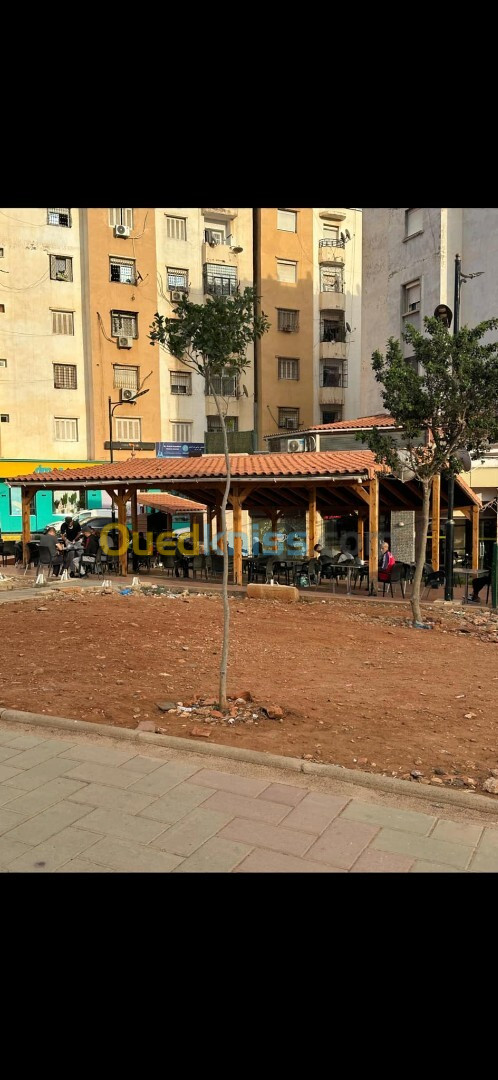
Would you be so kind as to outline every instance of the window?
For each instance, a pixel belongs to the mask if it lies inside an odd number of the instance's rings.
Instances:
[[[113,311],[111,314],[111,335],[114,337],[126,337],[135,339],[138,338],[138,317],[137,313],[121,311]]]
[[[406,210],[405,219],[405,238],[409,238],[423,231],[423,208],[410,208]]]
[[[73,279],[73,275],[72,258],[53,255],[50,255],[50,276],[51,280],[71,282]]]
[[[279,380],[299,380],[299,359],[278,358],[278,376]]]
[[[192,377],[191,373],[170,371],[170,386],[171,394],[178,395],[183,395],[190,396],[192,393]]]
[[[0,414],[0,422],[3,423],[8,423],[10,422],[10,418],[9,414]]]
[[[22,488],[13,486],[9,490],[9,515],[13,517],[21,517],[22,513]],[[34,515],[36,512],[36,495],[34,495],[30,502],[30,514]]]
[[[207,416],[207,431],[213,433],[215,432],[220,433],[222,430],[220,417],[217,415]],[[225,423],[227,432],[238,432],[238,417],[234,416],[225,416]]]
[[[136,279],[135,260],[110,257],[110,281],[114,282],[132,284],[136,284]]]
[[[232,295],[236,293],[238,288],[237,272],[237,268],[225,265],[213,264],[205,264],[204,269],[204,293],[212,295]]]
[[[167,287],[171,290],[177,290],[188,291],[188,270],[167,267]]]
[[[283,309],[277,309],[278,319],[278,330],[285,332],[297,332],[299,329],[299,310]]]
[[[117,225],[124,225],[132,229],[133,227],[133,208],[118,208],[116,209],[109,209],[109,226],[114,227]]]
[[[297,232],[297,213],[294,211],[282,209],[277,209],[277,229],[282,231],[293,232],[293,233]]]
[[[172,423],[172,441],[182,443],[188,443],[192,441],[192,423]]]
[[[0,303],[0,313],[4,313],[5,311],[5,305],[2,303]]]
[[[334,268],[321,267],[320,275],[321,285],[321,292],[344,292],[344,280],[342,270],[338,268],[334,269]]]
[[[325,224],[323,226],[323,238],[330,241],[335,242],[339,241],[339,227],[331,225]]]
[[[211,376],[211,385],[213,390],[218,396],[225,397],[237,397],[239,388],[238,383],[238,374],[226,367],[221,375],[215,375]],[[206,380],[206,394],[209,394],[210,388]]]
[[[224,224],[205,222],[205,228],[204,235],[205,243],[209,244],[212,246],[223,245],[227,243],[226,225]]]
[[[127,442],[141,442],[141,418],[135,418],[132,419],[120,417],[115,417],[115,437],[116,441]]]
[[[421,302],[421,283],[419,279],[404,286],[403,291],[403,313],[405,316],[420,312]]]
[[[166,224],[167,238],[182,241],[186,241],[187,237],[187,219],[184,218],[166,215]]]
[[[2,247],[0,247],[0,258],[3,258],[4,256],[4,248]]]
[[[324,318],[320,324],[320,341],[327,343],[345,343],[346,339],[346,333],[344,324],[341,321],[330,318]]]
[[[331,424],[340,422],[342,419],[342,409],[333,410],[327,409],[322,409],[321,416],[321,420],[322,424]]]
[[[56,363],[53,365],[54,371],[54,388],[71,389],[69,390],[77,389],[77,369],[76,365],[70,364],[60,364]]]
[[[56,441],[73,442],[78,442],[78,420],[75,418],[66,418],[54,417],[54,438]]]
[[[114,378],[113,382],[114,388],[125,389],[129,389],[137,392],[139,388],[139,370],[138,366],[119,365],[117,363],[114,367]]]
[[[282,407],[278,409],[278,427],[290,430],[297,430],[299,427],[299,409],[293,408],[284,408]]]
[[[52,225],[67,227],[71,227],[71,213],[70,208],[48,208],[48,223]]]
[[[52,310],[52,333],[58,335],[74,335],[74,314],[72,311],[56,310]]]
[[[277,259],[277,279],[283,283],[296,283],[297,279],[297,262],[286,260],[281,260]]]
[[[0,368],[7,368],[7,359],[0,359]]]

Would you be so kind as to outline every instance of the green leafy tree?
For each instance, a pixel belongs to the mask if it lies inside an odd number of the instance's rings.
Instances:
[[[410,469],[421,485],[423,496],[423,518],[411,601],[414,625],[422,626],[420,598],[428,531],[431,486],[434,477],[444,471],[456,476],[464,467],[458,453],[464,450],[477,458],[490,443],[498,440],[498,342],[483,342],[484,336],[498,328],[498,319],[489,320],[472,328],[464,327],[454,336],[437,318],[425,318],[425,335],[409,324],[403,337],[410,347],[417,366],[406,363],[399,340],[389,339],[385,355],[379,352],[373,353],[372,364],[376,379],[381,385],[384,407],[404,433],[403,450],[397,445],[392,435],[381,433],[376,427],[365,440],[379,462],[386,464],[394,473],[401,475],[403,469]]]
[[[184,298],[173,307],[174,317],[166,317],[156,313],[149,335],[152,344],[158,343],[167,349],[169,353],[203,377],[209,394],[214,397],[222,431],[227,476],[221,510],[224,561],[223,566],[223,637],[219,686],[219,702],[222,709],[227,706],[226,689],[229,637],[228,566],[228,548],[226,522],[226,512],[231,480],[230,460],[223,398],[216,392],[214,379],[228,373],[238,376],[246,370],[249,362],[247,356],[247,347],[269,330],[270,325],[264,313],[259,311],[258,300],[253,289],[247,288],[231,296],[217,296],[207,299],[206,304],[196,304]]]

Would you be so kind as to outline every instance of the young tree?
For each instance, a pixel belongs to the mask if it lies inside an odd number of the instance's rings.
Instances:
[[[376,427],[366,441],[378,461],[385,464],[396,473],[408,467],[422,486],[423,497],[423,519],[411,600],[414,626],[422,626],[420,595],[428,532],[431,485],[434,477],[444,471],[457,475],[464,468],[457,452],[464,450],[476,458],[489,443],[498,439],[498,342],[482,343],[483,336],[498,328],[498,319],[489,320],[472,328],[464,327],[453,337],[443,323],[435,318],[425,318],[426,335],[409,325],[403,337],[410,346],[416,365],[406,363],[399,340],[389,339],[385,355],[375,351],[371,361],[376,380],[383,385],[382,396],[385,408],[404,432],[403,450],[397,445],[392,435],[382,434]]]
[[[228,565],[228,541],[226,525],[226,512],[231,480],[230,460],[225,416],[220,395],[216,391],[213,379],[228,372],[237,377],[248,367],[247,347],[269,330],[270,325],[264,313],[257,310],[257,298],[253,289],[247,287],[242,293],[238,292],[231,296],[216,296],[207,299],[206,304],[196,304],[185,298],[173,307],[174,317],[169,318],[156,313],[149,336],[152,344],[157,342],[168,350],[171,354],[204,378],[208,392],[214,398],[222,430],[226,470],[226,481],[221,510],[223,545],[223,640],[220,666],[219,703],[221,708],[227,707],[226,688],[229,640]]]

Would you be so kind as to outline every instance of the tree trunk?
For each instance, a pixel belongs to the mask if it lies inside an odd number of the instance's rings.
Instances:
[[[222,428],[227,475],[221,510],[222,533],[223,539],[223,578],[222,587],[223,609],[223,636],[219,678],[219,705],[221,709],[227,709],[227,671],[229,643],[230,616],[228,594],[228,575],[229,565],[228,542],[226,523],[226,511],[231,481],[230,460],[225,419],[219,399],[215,392],[209,378],[210,391],[215,401]]]
[[[416,565],[411,602],[414,626],[419,626],[423,625],[420,603],[421,586],[426,556],[426,552],[430,509],[430,490],[431,492],[430,480],[422,480],[423,490],[423,513],[422,528],[419,547],[416,560]]]

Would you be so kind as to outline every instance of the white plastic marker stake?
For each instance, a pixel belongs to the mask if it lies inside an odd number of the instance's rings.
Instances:
[[[112,584],[110,580],[108,579],[104,579],[102,583],[101,588],[104,589],[112,588]]]
[[[60,578],[61,581],[65,581],[69,580],[69,577],[67,569],[64,569],[62,574]]]
[[[140,587],[139,578],[135,576],[132,581],[132,588],[139,587]]]
[[[37,576],[35,583],[35,586],[43,586],[45,582],[43,573],[39,573]]]

